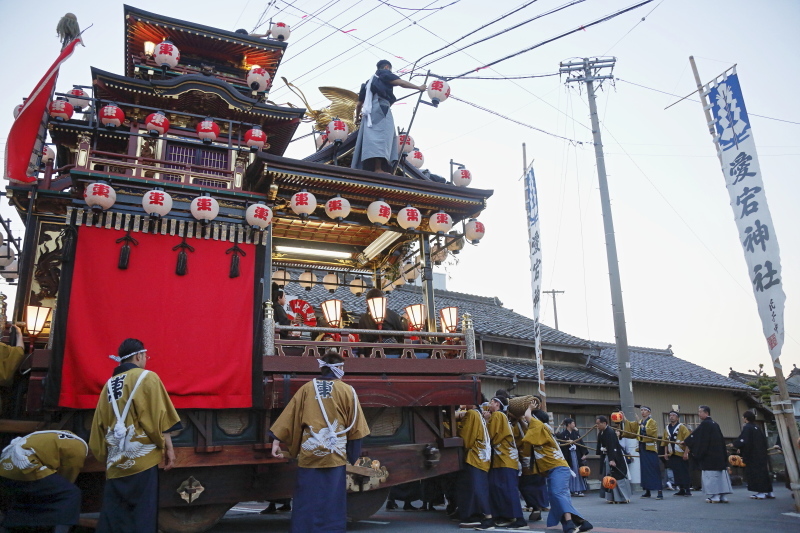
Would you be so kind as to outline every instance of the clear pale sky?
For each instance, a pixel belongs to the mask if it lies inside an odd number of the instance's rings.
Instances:
[[[753,128],[765,187],[780,247],[786,304],[786,338],[782,359],[787,370],[800,362],[800,240],[793,234],[800,225],[800,123],[800,106],[795,95],[800,76],[791,61],[799,48],[800,2],[789,0],[754,2],[739,0],[659,0],[636,10],[471,75],[501,77],[556,73],[561,60],[578,57],[616,55],[615,84],[605,83],[598,97],[618,248],[629,342],[633,345],[673,349],[676,355],[725,374],[730,366],[743,372],[762,363],[772,371],[725,185],[699,102],[687,101],[665,110],[676,98],[626,83],[631,82],[682,96],[695,89],[687,56],[695,55],[704,82],[736,63]],[[530,317],[532,309],[522,176],[522,142],[535,166],[539,188],[544,262],[543,288],[567,291],[558,297],[559,329],[585,339],[614,341],[606,258],[593,149],[590,144],[576,145],[513,123],[451,99],[437,109],[421,106],[411,133],[432,172],[447,176],[450,159],[466,164],[475,174],[472,186],[496,191],[481,218],[488,230],[479,246],[468,246],[458,257],[459,264],[447,266],[449,290],[499,297],[506,306]],[[315,88],[327,85],[357,90],[379,59],[388,58],[397,69],[522,5],[523,1],[435,0],[344,1],[304,0],[278,1],[265,14],[294,28],[279,74],[301,87],[317,109],[328,103]],[[95,24],[85,35],[86,48],[79,48],[62,69],[57,89],[65,92],[74,84],[91,84],[89,66],[123,73],[123,3],[99,1],[0,3],[0,28],[6,51],[0,60],[6,81],[0,99],[0,132],[9,131],[13,107],[26,97],[60,50],[54,27],[67,8],[76,14],[82,28]],[[554,77],[515,80],[457,80],[450,83],[455,96],[555,134],[584,142],[591,140],[585,91]],[[449,76],[468,71],[633,4],[634,0],[588,0],[430,64],[432,73]],[[214,27],[253,30],[269,2],[265,0],[189,1],[145,0],[131,3],[142,9]],[[563,4],[568,0],[541,0],[459,43],[461,47]],[[276,80],[270,98],[277,103],[303,104]],[[393,112],[397,126],[407,126],[414,103],[396,105]],[[294,142],[286,155],[301,158],[314,149],[311,139]],[[19,231],[22,226],[3,198],[0,209]],[[551,298],[544,298],[544,323],[554,325]],[[753,113],[796,123],[753,117]],[[0,290],[11,295],[14,289],[0,284]],[[297,135],[311,131],[304,123]]]

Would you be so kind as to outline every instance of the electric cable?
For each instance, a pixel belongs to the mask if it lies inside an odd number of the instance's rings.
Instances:
[[[531,79],[558,76],[562,75],[558,72],[545,74],[522,75],[502,76],[495,77],[473,76],[468,76],[457,78],[460,80],[500,80]],[[448,76],[437,75],[431,72],[431,76],[447,80]],[[424,74],[415,74],[411,77],[417,77],[424,76]]]
[[[377,0],[381,3],[388,7],[398,10],[406,10],[418,12],[421,11],[433,11],[440,10],[460,2],[460,0],[455,0],[449,4],[440,7],[434,8],[410,8],[398,6],[393,5],[388,3],[383,0]]]
[[[661,0],[653,9],[644,16],[629,30],[604,53],[601,55],[606,56],[613,49],[635,29],[643,22],[665,1]]]

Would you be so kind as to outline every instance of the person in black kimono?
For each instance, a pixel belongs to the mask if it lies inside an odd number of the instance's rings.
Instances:
[[[617,481],[616,487],[611,490],[605,490],[601,484],[600,496],[605,498],[608,503],[630,503],[631,489],[628,473],[628,467],[623,448],[614,430],[608,426],[608,418],[602,415],[597,417],[596,424],[598,432],[596,453],[602,457],[601,476],[613,476]]]
[[[750,499],[774,499],[773,489],[768,466],[768,445],[766,437],[755,423],[755,412],[748,410],[743,415],[745,424],[740,435],[732,446],[740,451],[742,458],[745,463],[745,473],[747,480],[748,490],[754,493]]]
[[[579,471],[580,467],[584,465],[584,456],[588,453],[581,437],[580,433],[576,428],[576,422],[571,418],[565,418],[563,422],[565,429],[555,435],[561,442],[561,450],[572,471],[576,474],[570,480],[570,491],[573,496],[584,497],[584,492],[588,490],[585,479],[581,476]]]
[[[385,317],[380,329],[388,331],[407,331],[407,325],[404,318],[400,317],[396,312],[387,307],[385,313]],[[403,337],[398,338],[394,336],[380,335],[361,334],[359,339],[363,342],[372,343],[403,343]],[[361,314],[358,324],[359,329],[379,330],[378,326],[367,308],[365,312]],[[368,291],[365,297],[367,301],[373,298],[377,298],[384,297],[384,293],[376,287]],[[402,354],[402,350],[396,349],[386,349],[384,353],[389,358],[397,358]],[[369,357],[369,351],[362,356]]]
[[[686,447],[685,456],[690,453],[702,471],[702,485],[707,498],[706,503],[728,503],[727,494],[732,494],[732,488],[727,469],[727,456],[723,434],[719,426],[710,416],[710,406],[700,405],[698,411],[698,415],[701,420],[700,424],[684,441]]]

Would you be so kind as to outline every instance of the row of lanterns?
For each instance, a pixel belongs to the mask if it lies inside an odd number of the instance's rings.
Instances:
[[[409,135],[403,134],[398,136],[399,151],[407,155],[407,159],[411,164],[417,168],[421,168],[424,163],[424,156],[415,145],[413,138]],[[459,168],[452,172],[452,181],[454,185],[466,187],[471,184],[472,179],[472,175],[471,171],[465,168]]]

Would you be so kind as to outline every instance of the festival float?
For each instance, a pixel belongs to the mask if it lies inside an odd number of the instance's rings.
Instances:
[[[371,429],[358,465],[348,465],[348,514],[354,520],[366,518],[382,507],[390,486],[458,471],[462,461],[462,442],[455,434],[457,405],[478,403],[484,361],[476,358],[472,317],[435,305],[432,264],[485,234],[478,218],[492,192],[468,187],[472,174],[459,168],[451,182],[434,180],[419,168],[424,160],[407,131],[402,142],[403,157],[392,175],[349,169],[358,126],[353,121],[354,93],[330,87],[320,88],[334,102],[323,112],[273,104],[266,98],[290,39],[285,23],[268,39],[212,28],[125,6],[125,63],[122,75],[92,67],[91,81],[64,94],[50,90],[38,116],[52,142],[33,141],[33,153],[16,153],[29,169],[11,177],[6,195],[26,227],[23,241],[15,240],[6,221],[5,277],[19,279],[11,320],[26,323],[31,353],[3,399],[0,431],[9,436],[44,429],[68,429],[87,439],[99,392],[116,364],[109,357],[125,337],[141,338],[153,357],[147,365],[163,379],[184,426],[172,435],[178,466],[159,475],[160,530],[167,532],[205,531],[238,502],[292,497],[294,463],[271,456],[268,427],[299,387],[319,373],[316,358],[332,347],[348,358],[346,381],[356,389]],[[386,289],[421,278],[420,300],[404,309],[409,331],[358,330],[354,313],[369,312],[380,329],[387,307],[386,298],[362,299],[371,286]],[[77,482],[83,492],[84,513],[100,509],[105,466],[90,458]],[[282,156],[302,123],[311,120],[317,134],[327,133],[318,150],[300,161]],[[271,296],[273,283],[286,289],[291,325],[275,325]],[[36,104],[28,99],[10,135],[28,122]],[[431,106],[442,105],[450,92],[437,83]],[[368,333],[393,342],[359,342]],[[12,156],[22,145],[8,142]]]

